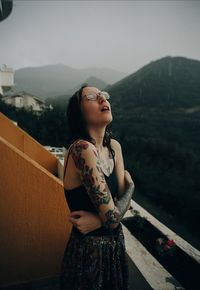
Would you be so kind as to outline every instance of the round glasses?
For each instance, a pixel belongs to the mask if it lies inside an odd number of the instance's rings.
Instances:
[[[109,93],[105,91],[102,91],[98,93],[91,93],[87,95],[82,96],[85,97],[89,100],[96,101],[99,95],[101,95],[105,97],[105,99],[110,99],[110,97]]]

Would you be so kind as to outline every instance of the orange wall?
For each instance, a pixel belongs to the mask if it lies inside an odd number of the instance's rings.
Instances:
[[[14,124],[10,119],[0,112],[0,136],[1,136],[12,144],[17,148],[26,154],[34,160],[38,162],[38,163],[49,171],[57,176],[57,166],[58,158],[51,153],[47,150],[38,142],[27,133],[23,130]],[[44,144],[47,145],[49,144]]]
[[[1,259],[0,282],[0,286],[12,283],[24,282],[29,280],[33,280],[48,276],[59,275],[61,262],[71,229],[72,224],[67,221],[67,216],[69,209],[65,199],[62,180],[61,181],[38,163],[44,164],[53,171],[55,171],[55,159],[43,150],[38,150],[38,143],[21,130],[16,133],[15,128],[8,124],[6,118],[1,113],[0,120],[0,135],[6,135],[6,139],[0,136],[1,165],[0,170],[0,232],[1,236],[0,241],[0,255]],[[26,152],[28,152],[29,156],[22,152],[23,137],[28,140]],[[33,155],[36,161],[29,157]],[[2,122],[5,127],[2,129]],[[41,159],[41,162],[35,162]]]

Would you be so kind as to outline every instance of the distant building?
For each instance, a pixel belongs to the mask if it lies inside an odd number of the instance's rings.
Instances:
[[[0,68],[0,98],[6,103],[14,106],[17,108],[23,108],[33,110],[36,114],[40,114],[44,109],[53,109],[52,104],[48,105],[42,100],[36,96],[35,96],[30,93],[24,91],[16,92],[14,90],[14,72],[12,68],[8,68],[5,64]]]
[[[2,97],[2,100],[6,103],[14,106],[17,108],[21,108],[30,109],[39,114],[45,109],[53,109],[52,105],[46,105],[45,101],[44,101],[33,95],[27,92],[23,91],[19,92],[16,92],[12,94],[7,94]]]
[[[54,147],[47,145],[46,145],[42,147],[44,147],[44,148],[53,154],[57,157],[59,158],[59,159],[62,163],[64,162],[64,158],[66,153],[66,148],[64,147]]]
[[[14,72],[12,68],[8,68],[5,64],[1,67],[0,68],[0,96],[3,96],[5,91],[11,90],[14,86]]]

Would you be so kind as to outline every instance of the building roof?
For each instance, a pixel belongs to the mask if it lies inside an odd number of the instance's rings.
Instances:
[[[24,97],[23,96],[27,95],[33,98],[39,102],[40,103],[45,104],[45,102],[36,96],[30,93],[23,91],[19,91],[21,92],[15,92],[12,94],[8,94],[3,97],[7,97],[14,98],[18,96]]]

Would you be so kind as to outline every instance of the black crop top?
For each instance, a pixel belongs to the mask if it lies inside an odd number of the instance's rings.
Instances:
[[[68,189],[64,188],[65,195],[70,211],[74,211],[81,210],[89,211],[94,213],[98,213],[97,209],[96,209],[91,200],[84,185],[83,184],[73,189]],[[118,184],[116,175],[115,170],[115,160],[113,154],[112,155],[114,163],[114,167],[112,173],[108,176],[104,175],[112,196],[114,201],[115,196],[117,199],[118,189]],[[78,236],[93,235],[107,235],[112,234],[117,231],[118,227],[119,229],[120,224],[114,229],[107,229],[103,227],[97,229],[86,234],[82,234],[77,228],[73,226],[72,229]],[[64,180],[65,174],[69,156],[70,150],[72,148],[69,148],[67,159],[64,170],[63,177],[63,182]]]

